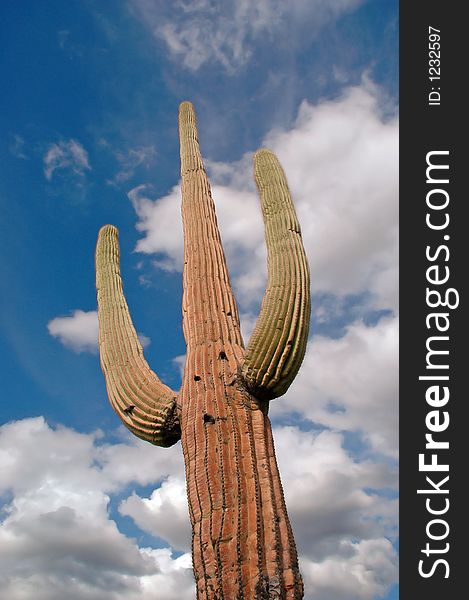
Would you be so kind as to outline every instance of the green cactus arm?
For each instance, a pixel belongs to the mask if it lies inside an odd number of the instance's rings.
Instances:
[[[180,439],[180,428],[176,408],[176,394],[158,379],[145,360],[142,347],[132,322],[124,295],[120,270],[120,254],[117,229],[109,224],[100,229],[96,250],[96,280],[98,307],[100,361],[105,378],[110,403],[128,429],[138,437],[159,446],[171,446]]]
[[[269,399],[284,394],[297,374],[304,357],[308,335],[311,306],[310,299],[310,281],[308,264],[302,241],[301,232],[283,169],[274,154],[268,150],[262,148],[254,155],[254,176],[259,191],[264,221],[266,242],[268,253],[268,281],[259,316],[247,348],[242,370],[243,379],[248,388],[259,396]]]

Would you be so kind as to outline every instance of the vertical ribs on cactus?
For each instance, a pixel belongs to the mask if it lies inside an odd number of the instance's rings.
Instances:
[[[298,599],[303,598],[303,585],[298,566],[297,551],[287,511],[275,454],[268,409],[270,400],[285,393],[297,374],[305,353],[310,319],[310,294],[309,271],[300,228],[282,167],[272,151],[261,149],[254,155],[254,174],[261,201],[268,254],[268,281],[259,316],[247,348],[242,340],[237,305],[231,286],[210,189],[199,146],[194,108],[190,102],[182,102],[179,113],[184,260],[182,314],[187,353],[181,390],[174,392],[159,379],[146,362],[124,296],[119,263],[118,231],[111,225],[105,225],[99,232],[96,254],[96,279],[98,303],[100,358],[110,402],[126,427],[137,436],[158,446],[171,446],[180,439],[185,461],[187,495],[192,529],[192,558],[198,599],[220,600],[273,598]]]

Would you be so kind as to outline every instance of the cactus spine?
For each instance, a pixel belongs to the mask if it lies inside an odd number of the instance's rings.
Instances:
[[[110,402],[126,426],[136,435],[156,445],[168,446],[181,439],[186,471],[188,503],[192,528],[192,552],[198,599],[222,600],[245,599],[299,599],[303,597],[303,586],[298,567],[296,547],[286,509],[274,448],[268,410],[268,400],[284,393],[295,377],[304,355],[308,333],[310,309],[308,268],[299,226],[283,171],[276,157],[267,150],[259,150],[254,157],[255,179],[260,192],[268,251],[268,285],[254,333],[246,350],[242,339],[236,302],[231,287],[209,185],[199,148],[194,110],[190,102],[182,102],[179,113],[182,190],[182,214],[184,231],[183,326],[187,352],[183,381],[179,393],[175,393],[162,383],[148,366],[131,320],[123,293],[119,265],[118,233],[115,227],[106,224],[99,233],[96,254],[96,262],[100,333],[100,354]]]

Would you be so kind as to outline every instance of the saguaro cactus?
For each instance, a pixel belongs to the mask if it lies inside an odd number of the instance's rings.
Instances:
[[[100,326],[99,340],[101,363],[111,404],[127,427],[137,436],[159,446],[169,446],[181,439],[186,471],[188,500],[192,531],[193,564],[198,599],[299,599],[303,597],[303,585],[298,565],[296,548],[286,508],[277,464],[268,412],[269,401],[285,392],[295,377],[304,356],[308,333],[310,311],[309,274],[299,226],[283,171],[276,157],[269,150],[259,150],[254,157],[254,173],[261,199],[268,251],[268,284],[256,326],[246,350],[242,339],[237,307],[230,283],[209,185],[199,149],[194,108],[189,102],[182,102],[179,113],[182,190],[182,214],[184,231],[183,324],[187,353],[182,386],[177,394],[160,381],[147,364],[124,298],[119,265],[118,233],[115,227],[107,225],[100,230],[96,253],[96,276]]]

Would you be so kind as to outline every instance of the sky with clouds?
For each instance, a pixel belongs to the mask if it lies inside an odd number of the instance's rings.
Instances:
[[[181,444],[163,450],[135,439],[123,428],[108,403],[98,357],[94,254],[97,232],[107,222],[119,227],[126,295],[148,362],[173,390],[180,386],[185,349],[181,326],[182,262],[177,116],[179,101],[192,100],[197,112],[200,137],[246,342],[254,326],[266,283],[266,254],[261,213],[252,175],[252,155],[261,146],[275,151],[285,169],[300,221],[311,270],[313,310],[310,339],[303,365],[287,395],[270,403],[275,443],[286,499],[297,542],[307,600],[395,600],[398,596],[398,410],[397,405],[398,265],[398,3],[394,0],[258,0],[182,0],[50,1],[41,3],[30,1],[1,3],[1,64],[7,84],[2,99],[0,262],[1,275],[0,532],[0,587],[8,600],[151,600],[193,600],[194,592]]]

